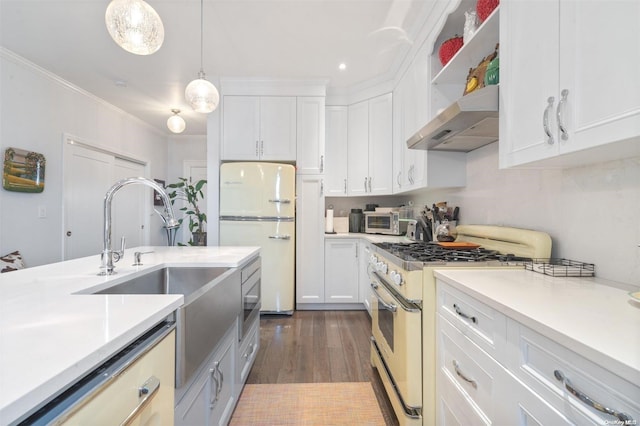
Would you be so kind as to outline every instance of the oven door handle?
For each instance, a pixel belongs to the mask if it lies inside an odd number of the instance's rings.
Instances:
[[[377,291],[377,288],[380,286],[376,283],[372,281],[371,286],[378,301],[382,306],[385,309],[393,313],[397,312],[397,305],[391,304],[386,303],[381,297]]]

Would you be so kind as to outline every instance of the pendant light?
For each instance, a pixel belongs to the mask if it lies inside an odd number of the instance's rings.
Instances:
[[[181,111],[178,109],[172,109],[173,116],[172,114],[167,121],[167,126],[170,131],[177,134],[181,133],[185,130],[186,126],[185,120],[179,115],[178,115]]]
[[[139,55],[149,55],[155,53],[162,45],[164,38],[164,28],[161,18],[153,8],[143,0],[112,0],[107,8],[105,16],[105,22],[109,33],[115,42],[125,50],[131,53]]]
[[[217,108],[219,101],[219,94],[217,89],[212,83],[205,79],[205,74],[203,70],[203,0],[201,0],[201,59],[201,66],[198,74],[198,78],[190,82],[185,89],[185,96],[187,101],[196,112],[205,113],[209,113],[213,111]]]

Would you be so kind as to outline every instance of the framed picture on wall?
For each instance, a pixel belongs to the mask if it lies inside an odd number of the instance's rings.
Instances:
[[[38,193],[43,192],[44,188],[45,166],[46,161],[44,155],[39,153],[10,147],[5,150],[3,173],[3,188],[6,190],[19,192]]]
[[[163,202],[158,192],[154,190],[153,195],[153,202],[154,206],[163,206]],[[166,188],[165,183],[167,183],[163,180],[158,179],[154,179],[154,181],[158,183],[162,188]]]

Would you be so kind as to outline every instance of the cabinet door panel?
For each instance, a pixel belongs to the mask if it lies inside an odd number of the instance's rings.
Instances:
[[[325,162],[325,97],[297,97],[297,140],[296,161],[297,173],[302,174],[324,174]]]
[[[368,125],[369,117],[369,109],[367,100],[349,106],[348,111],[348,177],[347,182],[349,195],[364,195],[367,191],[366,182],[368,178],[369,162],[368,158],[369,150],[369,129]]]
[[[561,151],[570,152],[636,136],[640,133],[640,85],[638,81],[640,74],[640,39],[637,28],[640,21],[640,1],[562,1],[560,9],[560,90],[569,89],[567,102],[562,114],[570,135],[568,141],[561,140]]]
[[[558,101],[559,43],[559,1],[505,0],[500,4],[500,87],[500,136],[501,166],[504,167],[549,157],[556,154],[558,150],[555,111]],[[543,115],[550,96],[555,98],[549,113],[549,127],[552,131],[554,143],[549,145],[543,126]]]
[[[296,97],[260,97],[260,129],[261,151],[261,159],[265,160],[292,161],[296,160]]]
[[[326,129],[325,184],[325,192],[327,196],[347,196],[347,179],[348,161],[347,157],[348,147],[348,141],[347,137],[348,131],[348,110],[346,106],[332,106],[326,108]]]
[[[369,142],[368,165],[369,176],[371,180],[369,193],[386,195],[392,193],[392,165],[393,140],[392,125],[392,93],[373,98],[369,102]]]
[[[324,297],[324,207],[325,203],[322,191],[322,176],[304,175],[299,175],[297,179],[296,218],[296,260],[297,264],[296,271],[296,300],[298,304],[311,303],[324,303]]]
[[[260,121],[260,105],[258,97],[246,96],[225,96],[223,104],[223,139],[221,156],[223,160],[255,160],[259,159],[259,147],[260,131],[259,127]]]
[[[336,241],[334,240],[325,242],[325,303],[357,303],[359,291],[357,254],[358,246],[358,242],[353,240],[343,241]]]

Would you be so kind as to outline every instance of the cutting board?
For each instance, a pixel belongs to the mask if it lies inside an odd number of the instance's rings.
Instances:
[[[442,247],[456,249],[474,249],[480,247],[480,245],[475,243],[461,241],[463,242],[438,242],[438,244]]]

